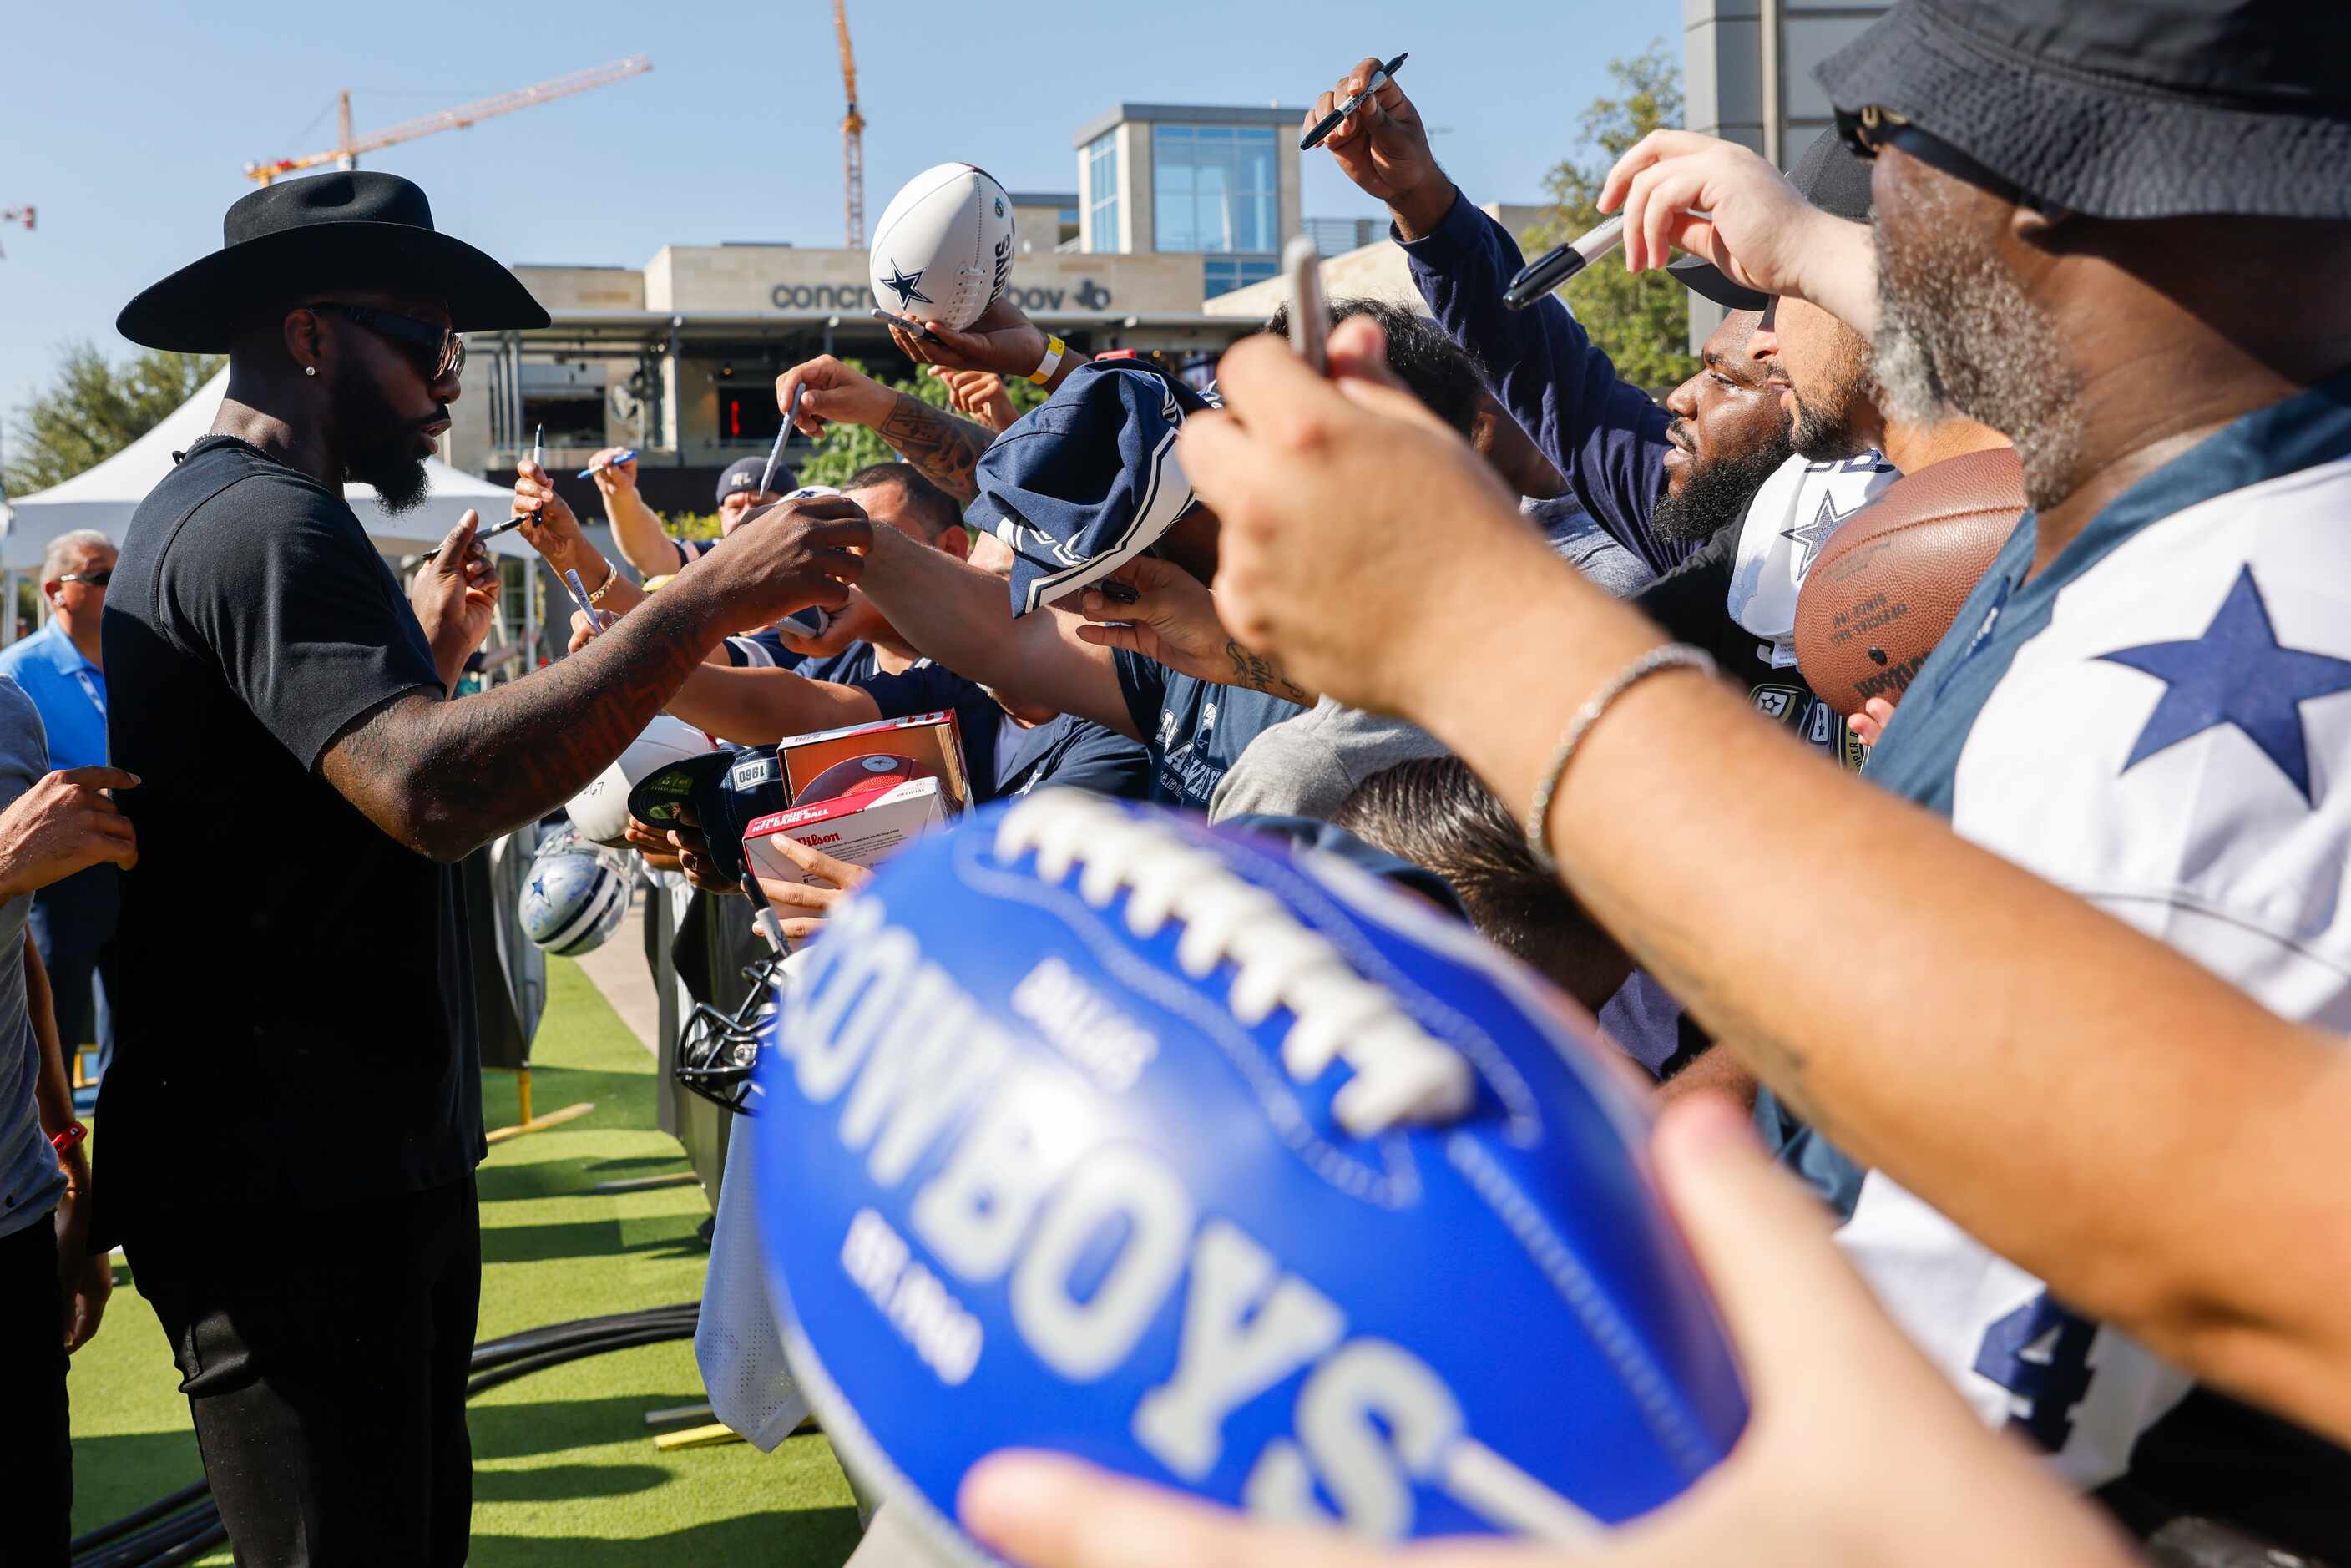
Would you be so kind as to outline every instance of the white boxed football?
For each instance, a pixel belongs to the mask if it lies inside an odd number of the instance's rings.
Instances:
[[[643,778],[669,764],[711,752],[714,744],[703,732],[668,714],[657,715],[615,762],[569,802],[566,811],[580,836],[599,844],[616,847],[625,842],[629,791]]]
[[[903,186],[883,211],[873,231],[869,254],[871,290],[881,308],[893,314],[956,329],[967,328],[1007,287],[1014,248],[1014,222],[1010,198],[995,178],[969,163],[951,162],[927,169]]]

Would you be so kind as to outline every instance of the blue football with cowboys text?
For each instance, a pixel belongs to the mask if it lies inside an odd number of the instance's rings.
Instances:
[[[950,1524],[957,1488],[975,1461],[1001,1447],[1042,1447],[1265,1514],[1395,1538],[1501,1531],[1573,1541],[1667,1503],[1727,1456],[1747,1414],[1738,1371],[1705,1289],[1640,1159],[1646,1122],[1578,1013],[1525,969],[1426,904],[1335,860],[1071,791],[1048,791],[909,847],[832,915],[789,985],[760,1063],[757,1153],[760,1230],[791,1365],[841,1454],[956,1555],[980,1555]]]

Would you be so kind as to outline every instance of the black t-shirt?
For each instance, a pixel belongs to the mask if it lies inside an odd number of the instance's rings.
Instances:
[[[1132,719],[1153,760],[1149,800],[1204,812],[1218,783],[1249,744],[1266,729],[1306,711],[1301,706],[1250,689],[1207,683],[1123,648],[1113,651],[1118,679]]]
[[[105,1224],[118,1234],[173,1209],[284,1199],[309,1207],[462,1180],[485,1154],[470,966],[456,873],[394,842],[318,775],[326,747],[352,720],[396,696],[443,688],[426,638],[392,572],[341,497],[237,439],[206,436],[141,504],[124,538],[102,619],[112,760],[142,779],[121,801],[139,835],[140,866],[125,880],[117,943],[125,983],[113,999],[119,1048],[101,1092],[106,1137]]]
[[[1733,621],[1728,602],[1743,524],[1734,524],[1719,532],[1692,557],[1627,601],[1663,626],[1674,639],[1701,647],[1716,658],[1725,675],[1746,688],[1756,709],[1851,770],[1859,770],[1867,750],[1836,710],[1815,696],[1798,667],[1772,664],[1770,644]]]

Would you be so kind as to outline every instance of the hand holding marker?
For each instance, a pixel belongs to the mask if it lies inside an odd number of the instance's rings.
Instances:
[[[633,460],[639,455],[634,449],[625,449],[613,456],[609,462],[580,470],[574,477],[590,478],[605,468],[612,467]]]
[[[1299,144],[1301,152],[1311,150],[1328,138],[1347,117],[1362,106],[1399,70],[1408,57],[1408,53],[1402,53],[1373,73],[1360,90],[1338,105],[1308,131]]]

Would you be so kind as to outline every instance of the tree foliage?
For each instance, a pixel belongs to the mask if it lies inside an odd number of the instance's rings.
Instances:
[[[51,384],[20,410],[11,424],[8,458],[0,480],[8,494],[21,496],[42,490],[84,471],[130,444],[191,398],[221,368],[222,356],[146,350],[120,366],[110,361],[87,340],[64,344]]]
[[[1648,131],[1682,124],[1684,107],[1679,66],[1659,39],[1640,55],[1610,62],[1614,96],[1598,99],[1581,116],[1577,153],[1556,166],[1545,179],[1555,214],[1521,237],[1531,256],[1585,232],[1604,218],[1593,204],[1608,169]],[[1573,279],[1562,292],[1581,323],[1613,361],[1622,379],[1654,390],[1673,386],[1695,372],[1698,361],[1687,352],[1688,292],[1660,270],[1630,276],[1615,256]]]

